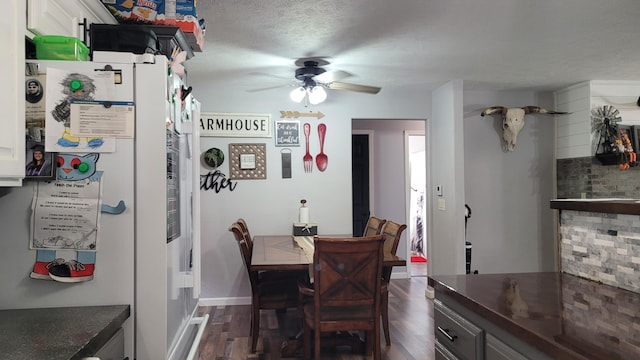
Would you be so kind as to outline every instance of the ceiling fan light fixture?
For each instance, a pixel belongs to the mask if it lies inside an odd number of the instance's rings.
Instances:
[[[309,103],[313,105],[316,105],[321,103],[325,101],[327,97],[327,93],[326,92],[322,86],[313,86],[315,87],[309,89],[308,91],[308,95]]]
[[[304,87],[298,87],[291,91],[290,96],[291,100],[297,103],[300,103],[304,98],[306,94],[306,91]]]

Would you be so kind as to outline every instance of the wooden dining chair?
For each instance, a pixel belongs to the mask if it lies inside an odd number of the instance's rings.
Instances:
[[[252,249],[253,247],[253,239],[248,228],[246,221],[242,218],[238,218],[236,222],[241,228],[250,248]]]
[[[263,270],[258,272],[259,280],[262,281],[281,280],[285,280],[288,278],[294,278],[290,281],[298,280],[303,281],[308,279],[308,271],[304,270],[290,270],[286,271],[270,270]],[[249,248],[249,254],[252,254],[253,250],[253,239],[250,232],[246,221],[242,218],[238,218],[236,222],[240,227],[242,231],[245,238],[246,243]]]
[[[363,235],[365,237],[367,237],[377,235],[379,235],[386,221],[387,220],[379,218],[372,216],[368,219]]]
[[[232,232],[238,244],[243,262],[249,277],[252,294],[251,300],[252,304],[250,327],[249,346],[252,353],[256,351],[260,326],[260,310],[267,310],[269,309],[278,310],[290,308],[297,308],[298,302],[298,285],[299,279],[294,276],[280,277],[276,277],[267,280],[256,271],[252,271],[250,267],[251,263],[251,249],[241,225],[236,222],[230,226],[229,231]]]
[[[320,359],[320,351],[322,338],[321,333],[332,332],[365,331],[365,349],[372,349],[375,360],[379,360],[381,355],[380,342],[380,308],[381,296],[380,292],[382,272],[384,236],[378,235],[370,237],[342,238],[330,238],[314,237],[313,286],[299,285],[301,300],[299,312],[302,316],[304,353],[305,358],[309,359],[311,355],[311,332],[314,331],[314,359]],[[305,297],[314,300],[304,301]]]
[[[381,290],[381,312],[384,336],[385,336],[386,345],[390,346],[389,320],[388,313],[389,292],[388,289],[393,267],[383,266]],[[408,226],[405,224],[401,224],[391,221],[387,221],[382,230],[382,234],[385,238],[384,243],[384,252],[396,255],[397,250],[400,239],[403,232]]]

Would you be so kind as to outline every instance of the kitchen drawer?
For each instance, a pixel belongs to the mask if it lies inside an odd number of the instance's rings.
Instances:
[[[434,312],[435,336],[438,341],[453,353],[463,360],[482,360],[484,353],[484,341],[482,329],[473,324],[445,305],[439,299],[434,299]]]
[[[487,332],[486,337],[486,360],[527,360],[528,358],[524,356],[497,338]]]
[[[443,345],[438,341],[436,339],[435,344],[435,360],[458,360],[458,358],[453,354]]]

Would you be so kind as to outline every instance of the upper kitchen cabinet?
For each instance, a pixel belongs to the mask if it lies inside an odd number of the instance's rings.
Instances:
[[[11,0],[3,2],[4,15],[0,17],[0,40],[5,50],[0,53],[0,62],[3,66],[3,78],[7,80],[2,82],[0,101],[0,109],[2,109],[2,116],[0,116],[0,152],[0,186],[21,186],[25,173],[25,69],[24,59],[25,47],[25,16],[26,6],[24,0]]]
[[[27,19],[27,30],[31,33],[27,35],[58,35],[75,37],[89,44],[88,33],[89,27],[92,23],[113,24],[117,23],[113,16],[104,6],[100,0],[77,0],[73,1],[63,0],[28,0]],[[83,24],[86,18],[86,30]]]

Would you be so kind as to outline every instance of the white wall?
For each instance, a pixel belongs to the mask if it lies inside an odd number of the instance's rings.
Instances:
[[[556,158],[559,159],[592,156],[591,141],[590,116],[590,87],[589,82],[583,82],[555,92],[555,104],[558,111],[570,112],[570,114],[558,116],[556,120]]]
[[[228,143],[265,143],[267,147],[267,180],[239,180],[234,191],[222,190],[219,194],[212,191],[201,191],[202,211],[202,299],[208,304],[246,303],[250,296],[250,288],[236,243],[228,229],[231,223],[241,216],[246,219],[253,235],[264,234],[290,234],[292,223],[296,218],[300,198],[308,199],[312,220],[318,223],[319,231],[323,233],[350,233],[352,225],[351,184],[351,118],[384,119],[426,119],[430,113],[430,94],[427,90],[386,88],[376,95],[363,94],[340,91],[330,91],[328,101],[311,109],[292,103],[288,97],[289,88],[253,93],[220,84],[211,83],[192,76],[189,83],[194,89],[194,95],[201,101],[204,112],[269,113],[274,121],[280,118],[280,111],[289,110],[321,112],[325,114],[324,119],[302,118],[301,123],[308,121],[312,124],[311,151],[314,155],[318,153],[317,124],[323,122],[328,126],[324,150],[330,160],[326,172],[319,172],[315,167],[312,173],[304,173],[302,163],[304,152],[304,143],[299,147],[292,147],[292,179],[281,179],[280,148],[275,148],[273,138],[202,138],[201,143],[202,152],[211,147],[218,147],[228,155]],[[229,175],[228,158],[219,170]],[[206,169],[202,167],[202,174],[206,173]]]
[[[460,136],[462,132],[462,107],[463,85],[462,81],[454,80],[436,89],[432,95],[433,112],[427,127],[427,176],[428,180],[427,189],[428,196],[427,203],[427,237],[428,275],[455,274],[463,274],[465,270],[464,243],[464,152],[465,145]],[[436,186],[441,186],[443,190],[443,197],[434,196]]]
[[[486,107],[499,105],[513,107],[535,105],[553,109],[550,94],[545,96],[531,92],[489,92],[469,91],[464,94],[464,124],[465,180],[464,190],[466,203],[472,208],[472,217],[468,220],[467,241],[472,242],[472,270],[477,269],[481,273],[493,273],[543,271],[554,271],[556,256],[553,228],[553,213],[548,204],[553,197],[554,141],[554,117],[547,115],[526,115],[524,128],[519,135],[515,152],[502,151],[501,128],[501,118],[497,115],[481,117],[480,113]]]

